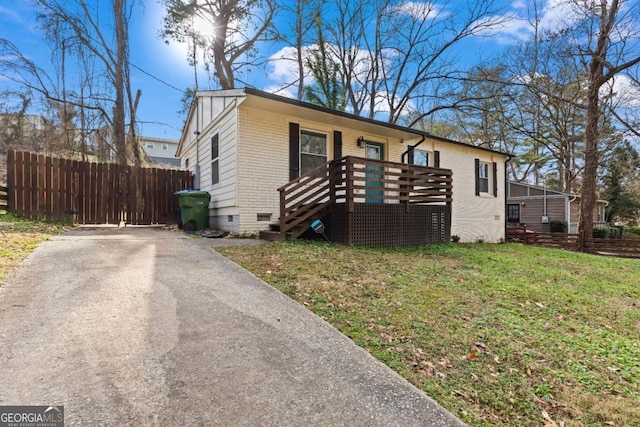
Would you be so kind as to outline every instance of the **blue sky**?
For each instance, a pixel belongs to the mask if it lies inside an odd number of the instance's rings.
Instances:
[[[131,43],[130,50],[130,62],[144,70],[148,75],[132,67],[131,72],[133,90],[142,89],[139,110],[139,118],[142,123],[141,134],[164,138],[178,138],[185,118],[177,113],[183,90],[193,85],[193,69],[188,66],[182,50],[174,45],[166,45],[157,35],[162,22],[162,10],[155,0],[149,2],[133,18],[130,24]],[[34,11],[27,0],[0,0],[0,38],[6,38],[16,45],[24,55],[46,70],[50,55],[49,46],[45,44],[41,31],[37,27]],[[12,83],[0,79],[0,91]]]
[[[158,36],[164,11],[157,0],[147,0],[137,12],[130,23],[130,35],[131,41],[130,62],[146,71],[144,73],[132,67],[132,89],[142,89],[138,117],[141,122],[141,135],[178,139],[185,116],[178,113],[183,90],[193,86],[193,70],[186,62],[186,48],[172,43],[168,45]],[[46,69],[50,56],[49,46],[44,42],[41,30],[37,28],[34,11],[27,0],[0,0],[0,38],[8,39],[33,61]],[[501,13],[510,18],[509,22],[492,34],[486,34],[486,38],[477,38],[465,44],[464,50],[458,54],[461,59],[488,59],[506,47],[531,35],[531,29],[526,19],[530,1],[521,0],[505,1]],[[277,88],[282,77],[290,73],[288,64],[279,62],[240,77],[255,87],[271,91]],[[556,6],[563,0],[545,0],[542,21],[545,26],[556,27],[563,14],[562,8]],[[270,45],[270,51],[261,51],[262,56],[279,57],[281,46]],[[0,77],[0,91],[12,84]],[[210,84],[201,73],[200,87],[205,88]]]

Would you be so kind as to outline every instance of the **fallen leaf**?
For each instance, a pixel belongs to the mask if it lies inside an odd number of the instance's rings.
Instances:
[[[473,399],[465,392],[464,392],[457,390],[453,390],[452,394],[454,394],[462,397],[468,401],[473,402]]]
[[[477,354],[475,353],[469,353],[468,356],[469,359],[474,360],[478,360],[479,358]]]
[[[540,308],[544,308],[546,307],[542,304],[538,302],[537,302],[534,304]]]
[[[475,346],[480,348],[485,349],[487,348],[485,344],[481,342],[475,342],[474,344]]]
[[[547,427],[558,427],[558,424],[554,421],[551,418],[547,411],[543,410],[542,411],[542,415],[545,420],[544,426]]]

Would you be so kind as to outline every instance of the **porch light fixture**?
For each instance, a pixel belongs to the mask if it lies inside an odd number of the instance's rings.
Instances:
[[[361,136],[357,139],[357,146],[359,147],[363,147],[365,142],[364,138],[365,137]]]

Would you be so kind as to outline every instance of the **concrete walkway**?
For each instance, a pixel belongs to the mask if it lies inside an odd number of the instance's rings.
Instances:
[[[458,426],[462,423],[314,314],[210,249],[213,244],[248,244],[246,240],[192,238],[180,232],[149,228],[126,227],[75,230],[41,244],[0,291],[0,405],[64,405],[66,426],[306,426]]]

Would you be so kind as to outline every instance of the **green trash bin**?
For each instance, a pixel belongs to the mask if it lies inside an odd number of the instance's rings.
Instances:
[[[211,196],[208,192],[195,190],[182,190],[174,193],[178,198],[178,203],[180,208],[181,216],[180,224],[182,228],[188,231],[202,230],[209,227],[209,211],[208,207]]]

